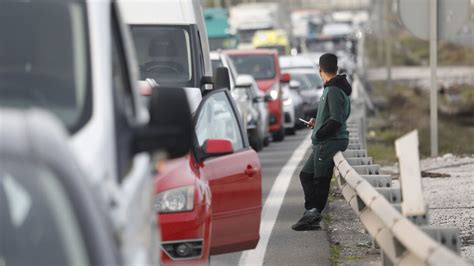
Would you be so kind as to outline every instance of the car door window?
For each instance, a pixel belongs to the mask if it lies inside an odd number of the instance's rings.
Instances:
[[[18,109],[41,108],[51,112],[63,122],[71,134],[75,133],[88,122],[92,114],[92,98],[87,21],[87,14],[85,4],[78,1],[67,0],[63,1],[1,1],[0,8],[0,32],[1,36],[0,47],[0,106]]]
[[[228,139],[232,142],[235,151],[243,149],[244,145],[243,138],[235,112],[229,99],[224,90],[216,93],[208,95],[208,96],[203,102],[197,114],[197,118],[195,128],[197,139],[199,146],[202,146],[207,139],[223,138]]]

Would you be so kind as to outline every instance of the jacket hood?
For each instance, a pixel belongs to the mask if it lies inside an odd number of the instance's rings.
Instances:
[[[324,87],[334,86],[339,88],[344,91],[347,96],[351,95],[352,89],[351,85],[349,83],[346,78],[346,76],[345,74],[341,74],[336,76],[324,84]]]

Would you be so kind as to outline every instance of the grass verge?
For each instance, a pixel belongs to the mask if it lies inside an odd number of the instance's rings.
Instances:
[[[341,249],[340,245],[331,244],[330,249],[330,257],[329,257],[331,265],[338,265],[339,260],[341,255]]]
[[[368,153],[375,159],[378,164],[394,164],[397,160],[394,147],[394,143],[396,139],[413,130],[418,129],[420,147],[419,145],[421,158],[430,156],[430,124],[429,101],[429,91],[414,87],[409,87],[400,83],[395,84],[392,90],[385,89],[382,83],[373,82],[373,97],[378,103],[379,111],[376,116],[369,117],[368,148]],[[439,139],[439,154],[452,153],[458,155],[469,155],[474,154],[474,143],[471,138],[474,136],[474,116],[471,114],[449,114],[439,111],[438,131]],[[463,98],[470,104],[470,92],[462,92],[469,95]],[[445,97],[441,95],[440,98]]]

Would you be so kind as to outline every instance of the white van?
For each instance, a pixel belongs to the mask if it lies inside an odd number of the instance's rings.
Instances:
[[[120,0],[119,3],[126,23],[130,26],[135,46],[140,71],[141,79],[152,78],[156,80],[160,86],[174,86],[190,88],[200,88],[192,93],[189,98],[200,101],[200,95],[213,88],[213,76],[207,34],[200,0],[143,0],[139,1],[129,0]],[[223,74],[216,73],[215,81],[220,80],[218,76]],[[216,83],[214,87],[220,87]],[[187,90],[189,95],[191,90]],[[197,106],[195,102],[192,106]]]
[[[138,79],[128,27],[123,23],[115,2],[109,0],[15,1],[6,0],[0,10],[0,35],[5,36],[0,43],[0,107],[20,109],[41,108],[54,114],[67,128],[69,135],[68,143],[91,185],[103,201],[112,222],[123,259],[123,263],[129,265],[151,265],[159,262],[157,253],[159,241],[153,204],[153,184],[151,159],[148,153],[160,149],[167,143],[185,143],[184,147],[166,147],[177,156],[185,154],[190,146],[191,138],[179,137],[186,133],[176,135],[176,132],[190,131],[191,121],[187,123],[185,111],[190,116],[186,100],[180,105],[185,91],[169,89],[167,93],[174,97],[167,106],[161,105],[149,114],[139,97],[135,87]],[[171,114],[178,116],[174,132],[163,132],[160,128],[168,128],[170,122],[164,126],[159,123],[159,109],[165,109],[167,117]],[[152,101],[168,102],[152,95]]]

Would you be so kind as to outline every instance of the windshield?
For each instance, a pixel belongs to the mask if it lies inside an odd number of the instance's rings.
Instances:
[[[351,47],[351,42],[343,38],[333,38],[335,39],[323,40],[319,40],[311,42],[308,43],[308,49],[309,51],[318,52],[332,52],[345,51],[349,51]]]
[[[0,261],[5,265],[89,265],[90,263],[85,242],[82,236],[75,211],[66,191],[55,175],[50,171],[42,167],[36,167],[29,163],[2,160],[0,172],[0,217]]]
[[[307,78],[313,88],[318,88],[323,86],[323,82],[319,74],[313,73],[307,73],[305,74],[304,74]]]
[[[238,34],[239,38],[242,43],[251,43],[253,37],[256,31],[261,30],[259,29],[240,29],[239,31],[238,29]]]
[[[228,39],[225,37],[218,38],[214,37],[215,38],[209,38],[209,46],[211,51],[214,51],[220,49],[224,49],[228,48],[227,45],[228,47],[227,41],[228,43]]]
[[[229,56],[233,59],[233,62],[239,74],[245,74],[252,75],[256,80],[260,80],[273,79],[275,76],[275,64],[273,55],[233,55]]]
[[[35,107],[47,109],[59,117],[71,132],[75,131],[84,125],[91,113],[90,84],[89,80],[87,38],[85,19],[85,9],[83,4],[70,1],[12,1],[0,2],[0,33],[2,37],[0,44],[0,105],[16,108],[28,108]]]
[[[135,45],[141,75],[141,79],[152,78],[158,81],[159,84],[172,85],[176,86],[181,85],[185,86],[190,84],[193,78],[192,59],[190,41],[190,34],[188,29],[184,27],[174,26],[132,26],[131,29]]]
[[[308,80],[306,76],[303,74],[298,73],[296,74],[292,73],[291,76],[291,78],[299,82],[300,84],[299,90],[307,90],[311,89],[311,84]]]
[[[229,36],[217,38],[218,37],[213,37],[208,39],[210,48],[211,51],[215,51],[221,49],[233,49],[237,48],[239,41],[235,35],[229,35]]]

